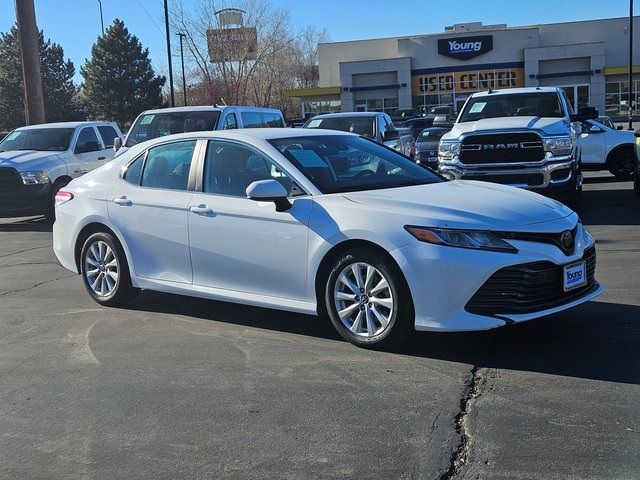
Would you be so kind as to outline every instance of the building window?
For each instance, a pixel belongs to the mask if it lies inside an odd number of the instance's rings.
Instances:
[[[605,113],[609,116],[628,116],[630,106],[634,115],[640,114],[640,80],[634,80],[633,99],[629,99],[629,81],[606,82],[605,87]]]
[[[578,112],[580,108],[584,107],[588,107],[590,103],[589,85],[572,85],[568,86],[561,86],[568,98],[574,111]]]
[[[397,97],[384,97],[386,98],[362,99],[355,100],[355,112],[383,112],[391,115],[397,110],[399,105]]]
[[[323,100],[321,101],[307,101],[303,103],[304,111],[304,116],[308,117],[320,114],[340,112],[341,110],[341,100]]]

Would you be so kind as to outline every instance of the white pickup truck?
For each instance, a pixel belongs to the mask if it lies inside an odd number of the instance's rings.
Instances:
[[[582,122],[598,117],[597,112],[594,108],[587,108],[577,114],[573,112],[570,102],[562,89],[555,87],[527,87],[474,93],[468,98],[451,130],[443,136],[439,144],[438,171],[447,178],[481,180],[521,187],[564,200],[570,200],[581,191],[582,183]]]
[[[44,214],[50,221],[54,220],[54,205],[56,193],[73,179],[103,165],[114,157],[114,139],[123,139],[119,128],[113,122],[66,122],[36,125],[18,128],[7,135],[0,143],[0,217],[10,217],[40,215]]]

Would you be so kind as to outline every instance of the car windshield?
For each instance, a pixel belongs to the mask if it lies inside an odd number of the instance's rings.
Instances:
[[[31,128],[29,129],[13,131],[0,142],[0,151],[30,150],[43,151],[64,151],[68,150],[74,130],[73,128]]]
[[[450,112],[451,108],[447,106],[440,106],[438,107],[433,107],[429,110],[429,114],[432,115],[448,114]]]
[[[128,134],[125,146],[130,147],[144,141],[168,135],[188,132],[203,131],[211,131],[215,130],[220,115],[220,111],[193,111],[189,112],[172,112],[149,114],[142,115],[138,118]]]
[[[434,142],[439,140],[448,130],[446,129],[424,129],[420,134],[416,140],[416,142]]]
[[[483,95],[479,97],[470,98],[466,104],[459,122],[469,122],[489,118],[494,118],[516,116],[531,116],[560,118],[564,116],[564,112],[560,102],[560,98],[556,92],[534,92],[530,93],[508,94],[501,95],[497,94]]]
[[[443,181],[438,175],[421,167],[394,151],[365,138],[345,135],[320,135],[315,136],[275,139],[268,141],[292,163],[323,193],[333,193],[391,188],[434,183]]]
[[[317,129],[325,129],[342,131],[365,136],[370,138],[374,138],[375,132],[375,117],[371,116],[341,116],[339,117],[313,118],[308,121],[304,128]]]

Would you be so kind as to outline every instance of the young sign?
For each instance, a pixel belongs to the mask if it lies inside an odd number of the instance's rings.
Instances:
[[[438,39],[438,54],[461,60],[468,60],[490,51],[493,49],[493,37],[490,35],[484,35],[480,36]]]

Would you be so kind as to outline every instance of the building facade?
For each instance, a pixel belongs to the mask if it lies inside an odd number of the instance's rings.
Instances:
[[[517,27],[468,23],[445,27],[444,33],[414,36],[319,44],[319,88],[290,90],[287,95],[302,98],[303,116],[339,111],[383,111],[391,113],[398,109],[411,108],[422,111],[436,105],[453,105],[457,111],[469,95],[477,91],[528,86],[562,86],[576,109],[583,106],[595,106],[600,113],[616,117],[627,117],[630,106],[635,114],[640,114],[640,40],[634,42],[634,81],[630,99],[628,79],[628,17],[599,20]],[[636,38],[640,38],[640,16],[633,19]]]

